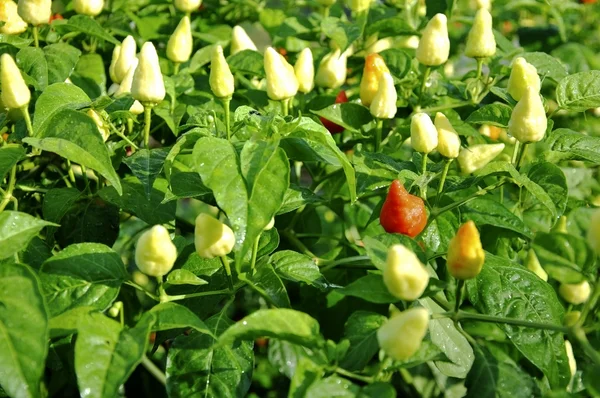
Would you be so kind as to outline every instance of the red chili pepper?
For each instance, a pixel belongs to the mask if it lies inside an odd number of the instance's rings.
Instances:
[[[62,20],[64,19],[62,15],[57,13],[58,14],[55,14],[51,15],[50,20],[49,18],[49,23],[50,23],[54,20]]]
[[[340,133],[344,131],[344,127],[338,125],[320,116],[320,120],[323,125],[328,129],[331,134],[335,134]],[[344,90],[341,90],[336,97],[335,102],[336,104],[340,103],[344,103],[348,102],[348,99],[346,94]]]
[[[391,183],[390,189],[381,210],[380,217],[380,222],[384,229],[389,233],[398,233],[406,235],[410,237],[414,237],[421,233],[427,224],[427,216],[425,206],[423,200],[416,196],[409,194],[401,183],[397,179]]]

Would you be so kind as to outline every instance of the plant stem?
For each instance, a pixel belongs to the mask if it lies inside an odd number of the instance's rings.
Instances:
[[[76,183],[75,176],[72,167],[71,161],[67,159],[68,176],[69,176],[70,181],[74,184]]]
[[[359,375],[339,367],[335,368],[335,372],[343,376],[357,380],[367,383],[372,383],[373,381],[373,377]]]
[[[367,256],[350,256],[352,257],[348,257],[336,260],[322,264],[321,272],[324,272],[334,268],[336,266],[350,262],[367,261],[371,261],[369,257]]]
[[[304,254],[309,256],[314,259],[318,257],[310,251],[295,235],[292,231],[284,230],[283,229],[280,233],[291,243],[297,247]]]
[[[520,151],[517,160],[515,167],[517,168],[517,170],[519,169],[528,145],[527,143],[523,143]]]
[[[202,292],[185,294],[179,295],[167,295],[167,301],[176,301],[186,299],[216,295],[228,295],[235,291],[235,290],[232,284],[230,288],[218,290]]]
[[[511,160],[512,164],[516,166],[519,151],[520,147],[520,142],[518,141],[516,141],[513,150],[512,158]]]
[[[427,166],[428,154],[424,152],[422,159],[422,167],[421,171],[422,171],[421,175],[425,175],[427,170]],[[427,186],[423,187],[422,186],[420,188],[421,192],[421,196],[425,201],[427,198]]]
[[[160,303],[162,303],[170,301],[169,297],[164,288],[163,280],[163,276],[158,276],[160,277],[157,277],[158,286],[159,298]]]
[[[150,133],[151,121],[151,116],[153,105],[149,104],[144,104],[144,134],[143,138],[144,142],[144,147],[148,149]]]
[[[251,263],[251,271],[252,275],[254,273],[257,256],[258,249],[259,245],[260,237],[261,234],[259,234],[255,240],[253,246],[252,250]]]
[[[450,166],[453,160],[454,159],[446,159],[445,162],[444,168],[442,174],[438,188],[436,199],[436,206],[439,201],[441,197],[449,169]]]
[[[160,301],[159,297],[149,292],[141,286],[132,281],[126,281],[123,283],[134,288],[146,294],[147,296],[156,301]]]
[[[431,67],[430,66],[426,66],[426,68],[424,72],[421,77],[421,84],[419,97],[418,102],[418,106],[420,107],[422,103],[422,99],[426,88],[426,84],[429,77],[431,71]]]
[[[482,74],[482,69],[485,58],[476,58],[477,64],[477,74],[476,78],[479,80],[480,79]]]
[[[221,256],[220,258],[223,265],[226,271],[228,278],[229,287],[229,291],[233,291],[234,290],[233,279],[229,262],[229,259],[225,256]]]
[[[284,117],[289,115],[289,100],[291,99],[284,99],[282,100],[281,101],[281,110]]]
[[[226,98],[222,98],[222,101],[224,109],[225,116],[226,136],[228,141],[230,141],[231,132],[230,129],[230,105],[231,99],[232,98],[228,97]]]
[[[432,319],[443,318],[451,318],[457,321],[464,320],[471,320],[490,323],[499,323],[538,329],[557,331],[565,334],[569,332],[568,328],[561,325],[533,322],[517,319],[497,317],[488,315],[471,313],[462,311],[454,312],[437,313],[432,315]]]
[[[30,115],[27,104],[21,108],[21,109],[26,125],[29,137],[30,136],[31,137],[34,135],[30,116]]]
[[[427,108],[420,110],[420,112],[427,113],[431,113],[449,109],[460,108],[458,107],[469,106],[473,104],[469,101],[461,101],[461,102],[433,107]]]
[[[147,371],[155,377],[157,381],[158,381],[164,386],[166,386],[166,377],[164,373],[145,355],[142,357],[142,361],[141,363]]]
[[[458,313],[462,299],[463,288],[465,284],[465,280],[459,280],[457,281],[455,298],[455,304],[454,309],[455,313]]]
[[[82,174],[84,181],[85,185],[85,189],[87,192],[91,194],[90,183],[87,174],[87,170],[86,166],[82,165],[80,165]]]
[[[182,65],[178,62],[174,62],[173,75],[177,75],[179,73],[180,65]]]
[[[377,119],[377,122],[375,130],[374,139],[374,152],[379,152],[380,147],[382,138],[383,123],[383,119]]]
[[[2,212],[11,200],[13,191],[16,183],[16,173],[17,165],[15,164],[12,168],[10,174],[9,180],[8,187],[4,195],[2,202],[0,202],[0,212]],[[17,210],[16,207],[15,210]]]
[[[445,212],[461,206],[478,197],[484,195],[493,190],[505,184],[507,181],[506,179],[502,179],[497,182],[482,189],[461,200],[446,206],[438,209],[434,209],[430,218],[430,222],[431,221],[441,214]]]
[[[38,28],[37,26],[33,26],[32,31],[34,40],[34,44],[36,48],[39,48],[38,30]]]

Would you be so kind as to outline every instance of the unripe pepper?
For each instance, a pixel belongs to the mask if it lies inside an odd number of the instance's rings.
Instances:
[[[18,0],[18,15],[26,22],[34,26],[37,26],[43,24],[48,24],[52,13],[51,9],[52,5],[52,0]]]
[[[335,4],[336,0],[317,0],[317,3],[324,7],[329,7]]]
[[[470,5],[472,9],[478,10],[482,8],[486,9],[487,11],[491,10],[491,0],[471,0]]]
[[[565,348],[568,360],[569,368],[571,376],[571,377],[575,376],[575,374],[577,370],[577,366],[573,351],[572,345],[571,345],[570,341],[566,340],[565,341]]]
[[[186,15],[181,20],[172,35],[171,35],[167,44],[167,48],[166,53],[168,58],[175,63],[183,63],[189,60],[192,52],[193,40],[190,23],[190,18]]]
[[[416,52],[416,57],[419,62],[420,63],[427,66],[437,66],[443,64],[448,60],[450,47],[447,25],[447,19],[445,15],[440,13],[435,15],[428,23],[424,30]]]
[[[195,219],[195,248],[200,257],[209,259],[224,256],[231,252],[235,244],[235,237],[233,232],[229,227],[210,215],[202,213]]]
[[[267,83],[267,95],[272,100],[284,100],[295,96],[298,90],[299,85],[293,66],[288,63],[285,58],[271,47],[268,47],[265,53],[264,65]]]
[[[21,72],[13,59],[8,53],[4,53],[0,58],[1,78],[2,88],[1,97],[4,107],[8,109],[20,109],[28,105],[31,98],[31,94],[22,76]]]
[[[476,145],[466,148],[462,148],[457,159],[461,169],[464,174],[469,174],[484,167],[503,151],[506,146],[502,142],[497,144],[484,144]]]
[[[383,59],[379,54],[371,53],[365,59],[365,65],[364,67],[360,85],[360,95],[361,101],[364,106],[370,106],[379,88],[379,82],[384,73],[390,73]]]
[[[381,326],[377,332],[377,338],[379,345],[384,352],[391,358],[398,361],[402,361],[410,358],[417,352],[428,329],[429,317],[428,311],[423,306],[409,309],[394,316]]]
[[[360,13],[366,10],[371,6],[372,0],[347,0],[347,4],[350,9],[353,13]]]
[[[0,22],[4,22],[4,25],[0,29],[0,33],[5,34],[12,35],[16,35],[25,32],[27,29],[27,23],[19,16],[18,11],[18,6],[14,1],[10,0],[0,0]]]
[[[109,75],[114,84],[118,84],[117,79],[118,81],[115,71],[121,49],[121,45],[119,44],[114,47],[112,55],[111,62],[109,66]]]
[[[104,0],[73,0],[73,6],[77,14],[86,15],[94,17],[101,13],[104,6]]]
[[[488,10],[484,8],[480,8],[476,13],[473,25],[468,35],[465,51],[466,57],[480,58],[492,57],[496,52],[496,44],[493,32],[492,16]]]
[[[294,66],[294,72],[299,85],[297,90],[303,93],[309,93],[314,87],[314,73],[315,75],[312,52],[309,47],[301,51]]]
[[[586,302],[590,296],[591,290],[589,282],[584,281],[579,283],[573,284],[568,284],[564,283],[559,286],[559,293],[563,299],[569,303],[577,305]]]
[[[335,134],[340,133],[344,131],[344,127],[338,125],[320,116],[320,120],[323,125],[328,129],[331,134]],[[344,90],[343,90],[338,93],[338,94],[335,99],[335,104],[342,103],[347,103],[348,99]]]
[[[446,116],[442,112],[436,113],[434,124],[438,134],[438,140],[437,149],[440,154],[445,157],[451,159],[458,157],[460,151],[461,143],[459,136]]]
[[[159,63],[158,55],[154,46],[151,42],[146,42],[143,46],[140,53],[138,66],[135,70],[131,91],[133,98],[139,101],[143,104],[147,103],[156,104],[162,101],[165,96],[165,87]],[[119,60],[122,56],[123,52],[122,50]]]
[[[386,72],[381,77],[379,84],[379,88],[370,106],[370,112],[375,118],[382,119],[393,119],[397,111],[396,101],[397,103],[397,93],[395,88],[393,79],[390,73]]]
[[[547,120],[545,110],[539,94],[533,87],[528,87],[524,95],[517,104],[513,110],[508,125],[508,133],[517,139],[520,143],[526,143],[537,142],[543,139],[545,135],[547,127]]]
[[[87,115],[91,117],[96,125],[98,129],[98,130],[102,137],[105,143],[108,139],[110,135],[110,130],[108,125],[98,113],[92,109],[87,110]]]
[[[418,113],[412,116],[410,129],[411,133],[411,144],[414,150],[421,153],[428,154],[437,148],[438,144],[438,132],[430,117],[425,113]]]
[[[151,276],[160,277],[166,274],[172,269],[177,257],[177,251],[176,247],[171,240],[169,233],[162,225],[156,225],[143,233],[140,237],[137,242],[135,254],[135,260],[138,267],[143,273]]]
[[[424,266],[413,252],[401,244],[397,244],[390,247],[387,254],[386,264],[383,274],[383,280],[389,292],[395,297],[402,300],[412,301],[418,299],[423,293],[429,282],[429,274]]]
[[[175,0],[174,3],[175,7],[180,11],[186,13],[190,13],[196,10],[201,6],[202,0]]]
[[[575,325],[579,320],[581,316],[581,311],[568,311],[564,316],[563,320],[563,324],[568,327],[571,327]]]
[[[135,100],[133,104],[131,106],[129,110],[133,115],[139,115],[143,113],[144,113],[144,108],[142,104],[139,101]]]
[[[131,92],[135,71],[139,63],[138,59],[136,58],[131,65],[130,69],[125,76],[114,93],[115,97],[124,96],[122,95],[130,94]]]
[[[131,67],[136,57],[136,52],[137,46],[135,40],[132,36],[127,36],[123,41],[113,70],[115,79],[114,82],[120,84]]]
[[[230,98],[234,92],[234,78],[231,72],[228,64],[223,54],[222,46],[216,45],[212,53],[211,60],[211,67],[209,81],[212,92],[218,98]]]
[[[530,249],[528,252],[525,265],[529,270],[533,272],[544,281],[548,281],[548,275],[541,265],[534,250]]]
[[[508,82],[507,87],[508,93],[518,102],[526,93],[528,87],[532,87],[535,92],[539,93],[541,85],[540,79],[536,68],[521,57],[519,57],[514,60]]]
[[[406,235],[413,238],[421,233],[427,224],[427,216],[425,206],[423,200],[416,196],[409,194],[399,180],[394,180],[391,185],[387,196],[382,207],[380,215],[380,223],[387,233],[398,233]]]
[[[347,69],[347,57],[346,53],[341,53],[340,49],[337,49],[332,52],[328,53],[320,62],[315,79],[316,86],[327,88],[337,88],[343,85],[346,79]]]
[[[595,250],[596,254],[600,254],[600,209],[595,209],[592,214],[591,219],[590,226],[587,233],[587,239],[590,246]]]
[[[274,217],[272,217],[268,224],[265,226],[263,230],[267,231],[272,229],[273,228],[275,224],[275,220]]]
[[[230,54],[232,55],[245,50],[250,50],[257,51],[257,47],[252,40],[241,26],[238,25],[233,28],[232,33],[232,38],[230,48]]]
[[[450,241],[448,246],[447,261],[448,272],[457,279],[462,280],[470,279],[476,277],[480,272],[485,260],[485,253],[482,247],[479,233],[473,221],[470,220],[460,226],[455,236]]]

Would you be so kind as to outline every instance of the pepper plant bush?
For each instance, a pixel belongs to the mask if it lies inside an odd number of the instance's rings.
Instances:
[[[3,105],[0,119],[0,395],[14,397],[208,396],[213,397],[394,397],[597,396],[600,392],[600,330],[597,258],[600,245],[600,119],[599,7],[592,1],[464,1],[445,0],[372,2],[364,0],[334,1],[144,1],[21,1],[0,0]]]

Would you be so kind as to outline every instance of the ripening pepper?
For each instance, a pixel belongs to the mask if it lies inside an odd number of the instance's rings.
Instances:
[[[7,109],[20,109],[28,105],[31,98],[31,94],[22,76],[21,72],[13,59],[8,53],[4,53],[0,58],[1,78],[2,88],[1,97],[3,105]]]
[[[209,259],[224,256],[231,252],[235,244],[235,237],[233,231],[226,225],[221,222],[217,219],[205,213],[201,213],[195,220],[195,248],[200,257]]]
[[[320,116],[321,123],[328,129],[331,134],[336,134],[340,133],[344,131],[344,127],[338,125]],[[348,99],[346,94],[344,90],[341,90],[337,95],[335,99],[335,104],[343,103],[347,103]]]
[[[265,53],[264,65],[267,83],[267,95],[272,100],[284,100],[295,96],[299,88],[299,84],[295,74],[294,67],[287,62],[284,57],[271,47],[268,47]]]
[[[379,88],[370,106],[371,115],[379,119],[393,119],[397,111],[396,101],[397,103],[397,94],[391,74],[386,72],[381,77],[379,84]]]
[[[139,59],[138,61],[137,57],[131,65],[130,69],[125,76],[114,93],[115,97],[124,96],[122,95],[130,94],[136,69],[139,63]]]
[[[73,0],[73,6],[77,14],[86,15],[94,17],[98,15],[102,12],[104,5],[104,0]]]
[[[19,15],[17,10],[18,8],[17,4],[12,0],[0,0],[0,22],[4,22],[4,25],[0,29],[0,33],[4,34],[13,35],[19,34],[25,32],[27,29],[27,24]]]
[[[386,232],[403,234],[413,238],[421,233],[427,224],[427,216],[425,206],[423,200],[416,196],[409,194],[399,180],[394,180],[391,185],[388,193],[381,210],[380,217],[380,223]]]
[[[445,157],[451,159],[458,157],[460,151],[461,143],[459,136],[446,116],[442,113],[438,112],[435,117],[434,124],[438,134],[438,140],[437,149],[440,154]]]
[[[233,28],[232,33],[232,38],[230,48],[230,54],[232,55],[245,50],[250,50],[257,51],[257,47],[247,33],[241,26],[238,25]]]
[[[192,52],[193,44],[193,40],[190,23],[190,18],[186,15],[181,20],[173,33],[168,40],[166,53],[168,58],[175,63],[183,63],[189,60]]]
[[[371,6],[372,0],[347,0],[347,4],[350,9],[353,13],[360,13],[366,10]]]
[[[548,281],[548,275],[541,265],[534,250],[530,249],[528,252],[525,265],[529,270],[533,272],[544,281]]]
[[[51,10],[52,4],[52,0],[18,0],[18,15],[26,22],[34,26],[36,26],[49,23],[52,12]]]
[[[129,34],[123,41],[117,58],[113,70],[114,76],[115,78],[114,83],[121,83],[136,58],[136,52],[137,46],[134,38]],[[114,52],[113,55],[114,58]]]
[[[524,95],[513,109],[508,125],[508,133],[517,139],[520,143],[526,143],[537,142],[543,139],[545,135],[547,127],[547,118],[541,98],[538,92],[532,87],[528,87]]]
[[[402,300],[412,301],[417,299],[421,296],[428,284],[429,280],[429,274],[424,266],[413,252],[401,244],[397,244],[390,247],[387,254],[386,264],[383,274],[383,280],[389,292],[395,297]]]
[[[312,52],[309,47],[301,51],[298,57],[294,66],[294,70],[296,78],[298,82],[298,91],[306,94],[310,92],[314,87],[314,73],[315,75]]]
[[[161,225],[155,225],[141,235],[137,242],[135,253],[135,260],[138,268],[144,273],[151,276],[160,277],[166,274],[172,269],[177,257],[177,251],[176,247],[173,243],[166,228]]]
[[[588,243],[594,250],[596,254],[600,254],[600,209],[595,209],[592,214],[591,219],[590,226],[587,233],[587,237]]]
[[[584,281],[579,283],[573,284],[562,283],[559,287],[559,293],[562,298],[569,303],[577,305],[586,302],[590,296],[591,290],[589,282],[584,280]]]
[[[541,85],[540,79],[536,68],[521,57],[517,57],[513,63],[507,86],[508,93],[518,102],[526,93],[528,87],[532,87],[535,91],[539,93]]]
[[[190,13],[193,11],[197,10],[200,6],[202,2],[202,0],[175,0],[174,3],[175,7],[180,11],[186,13]]]
[[[419,62],[420,63],[427,66],[437,66],[443,64],[448,60],[450,47],[447,25],[447,19],[444,14],[438,13],[428,23],[423,32],[416,53],[416,57]]]
[[[139,58],[139,62],[137,68],[135,69],[131,91],[133,98],[139,101],[143,104],[149,103],[156,104],[162,101],[165,96],[165,86],[159,63],[158,55],[154,46],[151,42],[146,42],[142,47]]]
[[[497,144],[484,144],[476,145],[466,148],[462,148],[457,159],[461,169],[464,174],[469,174],[484,167],[503,151],[506,146],[502,142]]]
[[[108,124],[103,119],[95,110],[91,109],[87,110],[87,115],[90,116],[96,125],[100,134],[101,134],[103,140],[105,143],[108,139],[110,135],[110,130]]]
[[[493,32],[492,16],[488,10],[484,8],[480,8],[476,13],[473,25],[468,35],[465,51],[466,57],[480,58],[492,57],[496,52],[496,44]]]
[[[346,53],[341,53],[340,49],[337,49],[324,56],[320,63],[316,73],[315,82],[317,86],[327,88],[337,88],[343,85],[346,79],[347,69],[347,57]]]
[[[384,73],[390,73],[383,59],[379,54],[371,53],[365,59],[365,65],[364,67],[360,85],[360,97],[363,105],[369,107],[378,91],[381,78]]]
[[[568,361],[571,377],[575,376],[575,374],[577,370],[577,366],[576,361],[574,355],[572,346],[569,340],[565,340],[565,348],[568,360]]]
[[[447,267],[450,274],[457,279],[462,280],[470,279],[476,277],[480,272],[485,260],[485,253],[482,247],[479,233],[473,221],[470,220],[460,226],[456,234],[450,241],[448,246],[447,261]]]
[[[111,62],[109,66],[109,75],[114,84],[118,84],[117,79],[117,77],[115,71],[116,65],[118,61],[119,55],[120,55],[121,45],[119,44],[114,47],[112,55]]]
[[[233,95],[235,87],[234,86],[234,77],[224,56],[222,47],[218,44],[213,50],[211,57],[211,67],[209,79],[210,86],[213,93],[217,98],[229,98]]]
[[[428,154],[437,148],[438,144],[438,132],[430,117],[425,113],[417,113],[412,116],[410,129],[411,135],[411,144],[414,150],[421,153]]]
[[[422,307],[415,307],[399,313],[395,315],[381,326],[377,332],[377,339],[380,347],[389,357],[395,360],[402,361],[408,359],[416,353],[421,345],[423,339],[427,333],[430,316],[428,311]]]

